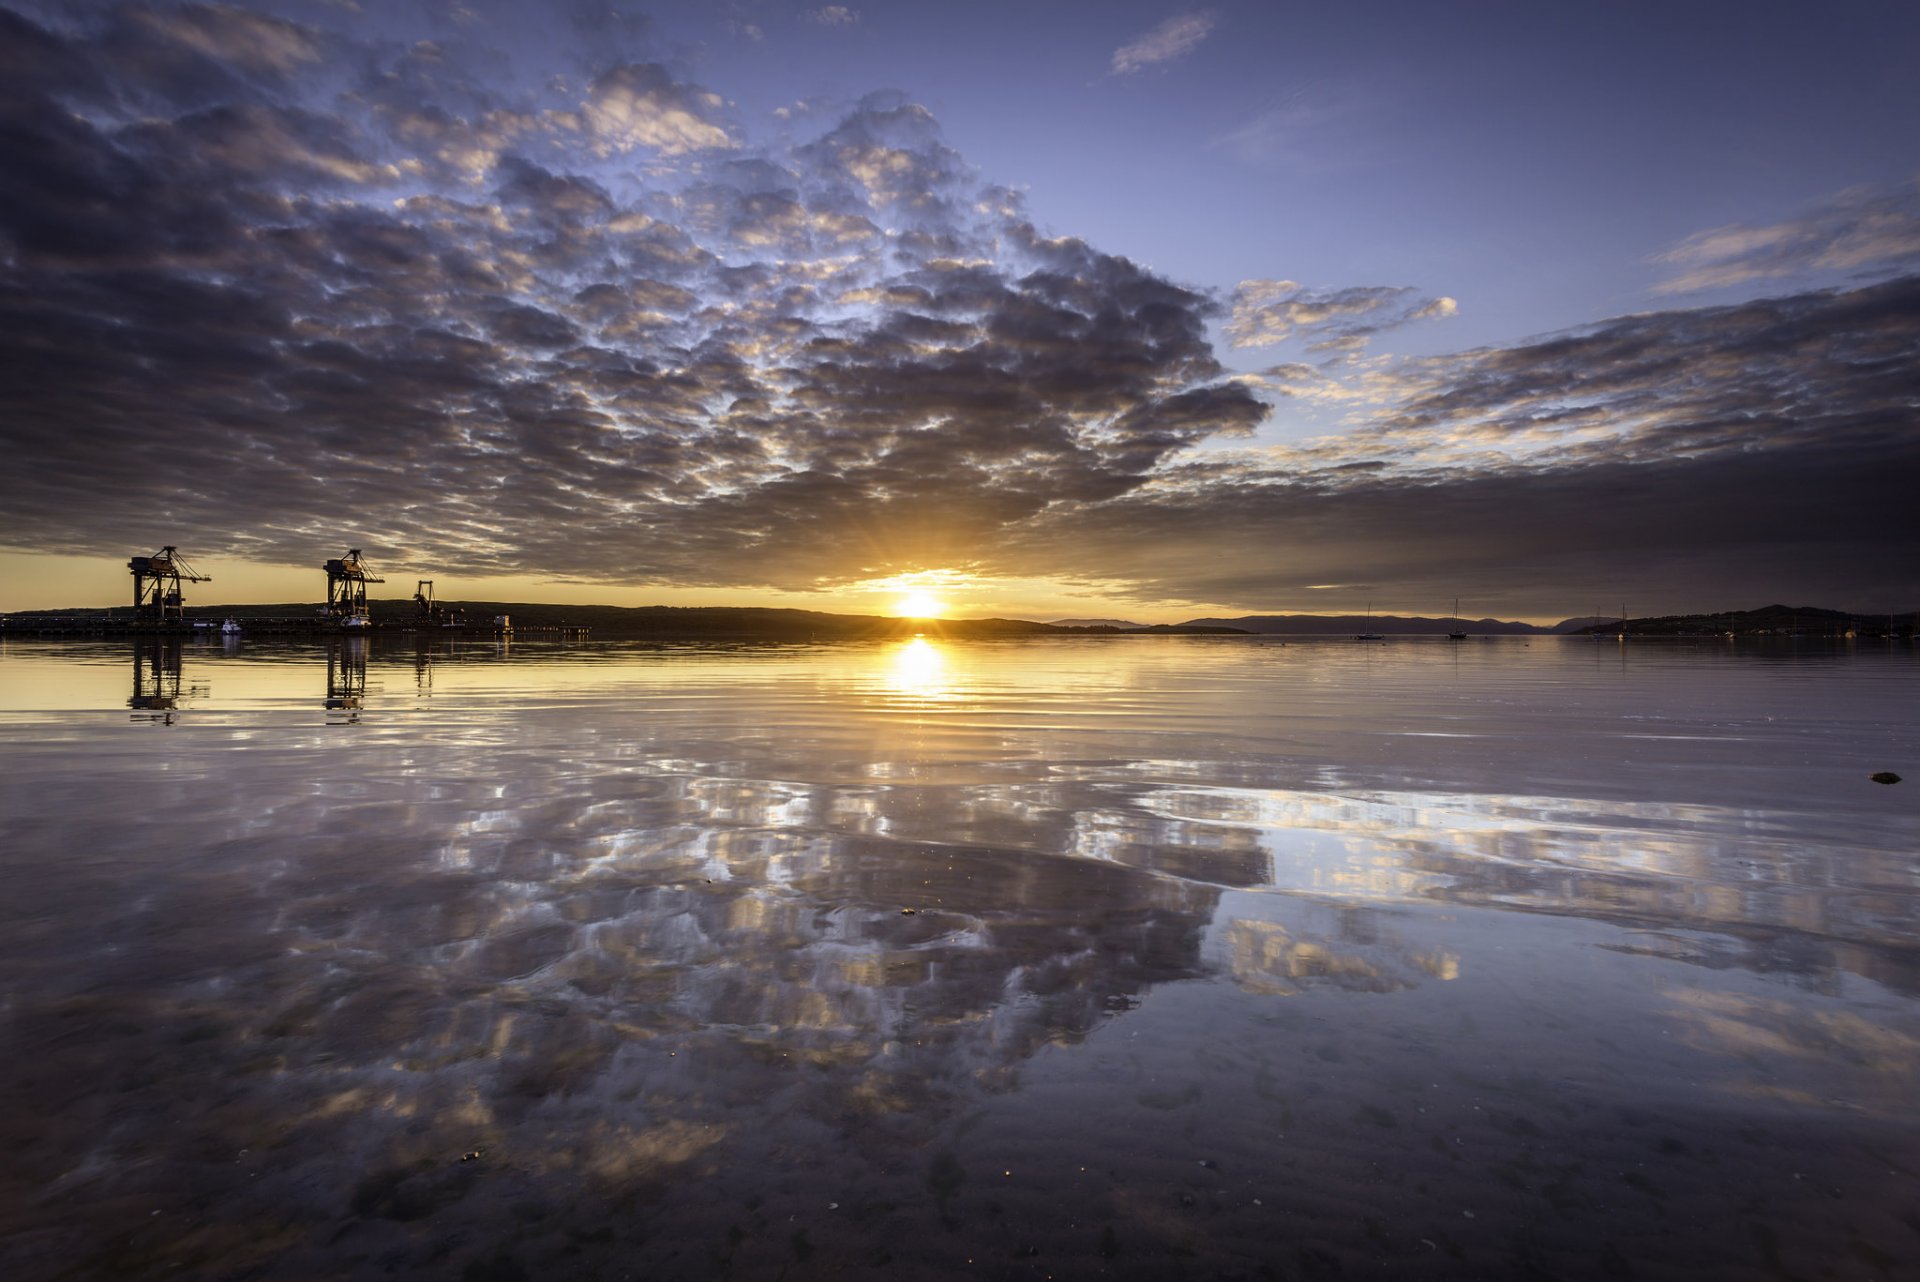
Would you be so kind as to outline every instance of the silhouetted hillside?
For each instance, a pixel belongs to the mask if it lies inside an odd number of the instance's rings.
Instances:
[[[785,608],[555,605],[495,602],[455,602],[448,607],[463,610],[472,618],[508,614],[516,629],[557,627],[590,628],[594,636],[816,641],[904,637],[920,634],[971,637],[1024,636],[1069,631],[1041,623],[1010,619],[920,620],[883,616],[849,615]],[[375,602],[375,621],[406,618],[412,609],[411,602]]]
[[[1386,635],[1445,634],[1458,627],[1472,635],[1536,635],[1556,630],[1524,623],[1489,619],[1458,621],[1454,619],[1382,615],[1336,616],[1291,614],[1287,615],[1257,615],[1226,619],[1193,619],[1186,626],[1227,626],[1254,633],[1306,635],[1351,635],[1369,631]]]
[[[800,642],[896,638],[917,635],[980,638],[1056,635],[1241,634],[1241,629],[1184,625],[1068,626],[1005,618],[925,620],[761,607],[702,607],[574,605],[487,601],[441,601],[436,621],[459,621],[482,626],[505,614],[517,632],[585,628],[597,637]],[[256,605],[194,604],[187,611],[188,620],[318,620],[322,610],[313,602]],[[30,627],[38,620],[56,616],[68,620],[126,621],[130,613],[125,607],[16,612],[6,617],[11,626]],[[368,615],[382,628],[400,627],[420,618],[411,598],[369,600]]]
[[[1861,614],[1822,608],[1775,604],[1752,610],[1626,619],[1626,632],[1631,636],[1686,636],[1717,635],[1803,637],[1888,636],[1913,637],[1915,629],[1916,614]],[[1621,631],[1621,620],[1609,619],[1578,630],[1583,632],[1609,634]]]
[[[919,634],[967,638],[1055,635],[1236,632],[1231,627],[1199,628],[1187,625],[1115,628],[1102,626],[1072,627],[1019,619],[915,619],[752,607],[672,607],[550,606],[504,603],[456,603],[471,616],[510,614],[515,627],[589,627],[595,636],[684,637],[817,641],[903,637]],[[382,602],[383,606],[398,607],[403,618],[411,603]],[[387,617],[376,610],[376,620]]]

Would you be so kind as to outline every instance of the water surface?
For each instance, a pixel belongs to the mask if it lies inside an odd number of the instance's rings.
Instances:
[[[1150,638],[954,643],[742,648],[353,641],[329,645],[8,643],[0,651],[0,1265],[7,1277],[1376,1277],[1893,1278],[1920,1273],[1920,667],[1910,646],[1777,647],[1524,640],[1386,643]]]

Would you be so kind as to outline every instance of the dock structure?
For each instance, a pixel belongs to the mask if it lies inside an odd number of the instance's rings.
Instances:
[[[127,564],[134,581],[133,610],[88,608],[65,611],[20,611],[0,614],[0,635],[37,636],[219,637],[231,642],[243,636],[309,636],[372,633],[508,638],[516,633],[508,614],[470,618],[466,611],[435,599],[433,579],[418,579],[409,615],[396,610],[399,602],[381,602],[381,618],[375,620],[367,586],[387,582],[368,565],[358,547],[323,563],[328,585],[325,604],[316,611],[291,615],[271,615],[247,606],[223,607],[224,626],[219,617],[188,617],[182,584],[213,581],[193,569],[171,544],[152,554],[131,557]],[[521,628],[519,633],[580,641],[590,629],[561,624]]]
[[[133,556],[128,562],[133,581],[133,606],[135,619],[145,624],[161,626],[183,624],[185,617],[182,584],[211,582],[210,576],[199,575],[178,554],[175,545],[166,545],[159,551],[147,556]]]
[[[327,577],[327,602],[324,612],[327,617],[346,627],[367,627],[370,623],[366,592],[369,583],[385,583],[384,579],[375,575],[362,559],[361,551],[357,548],[348,550],[344,557],[328,560],[324,567]]]

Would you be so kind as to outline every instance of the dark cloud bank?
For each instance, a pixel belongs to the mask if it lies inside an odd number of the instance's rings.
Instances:
[[[228,8],[123,5],[0,9],[0,386],[6,545],[111,556],[169,541],[199,553],[308,563],[345,545],[449,573],[530,572],[624,584],[808,587],[939,566],[1133,584],[1143,596],[1266,607],[1315,582],[1375,583],[1527,611],[1636,587],[1912,608],[1920,279],[1732,307],[1635,316],[1536,344],[1409,365],[1384,408],[1330,454],[1280,459],[1188,447],[1246,436],[1268,413],[1249,381],[1228,378],[1207,337],[1220,301],[1076,240],[1036,232],[1013,195],[984,184],[910,101],[876,95],[796,143],[757,147],[721,97],[647,57],[643,29],[581,35],[600,55],[528,74],[495,52],[512,34],[468,22],[409,37],[335,27],[342,9],[315,7],[302,21]]]
[[[1727,608],[1743,601],[1797,599],[1876,603],[1890,610],[1915,593],[1920,534],[1912,500],[1920,468],[1920,278],[1902,278],[1859,289],[1620,319],[1535,343],[1408,364],[1395,376],[1395,403],[1341,443],[1346,460],[1305,451],[1305,465],[1282,473],[1255,460],[1171,466],[1149,486],[1072,521],[1042,520],[1028,554],[1116,574],[1122,564],[1139,579],[1221,600],[1257,599],[1274,584],[1344,583],[1502,602],[1562,601],[1564,610],[1612,608],[1627,594],[1646,608]],[[1244,554],[1221,557],[1223,540]]]

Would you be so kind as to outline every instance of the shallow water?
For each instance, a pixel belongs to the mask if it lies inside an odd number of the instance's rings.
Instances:
[[[1385,643],[1156,638],[765,648],[440,644],[378,638],[327,645],[5,643],[0,653],[0,1270],[7,1278],[638,1277],[1915,1277],[1920,1267],[1920,666],[1912,646],[1801,647],[1544,639]]]

